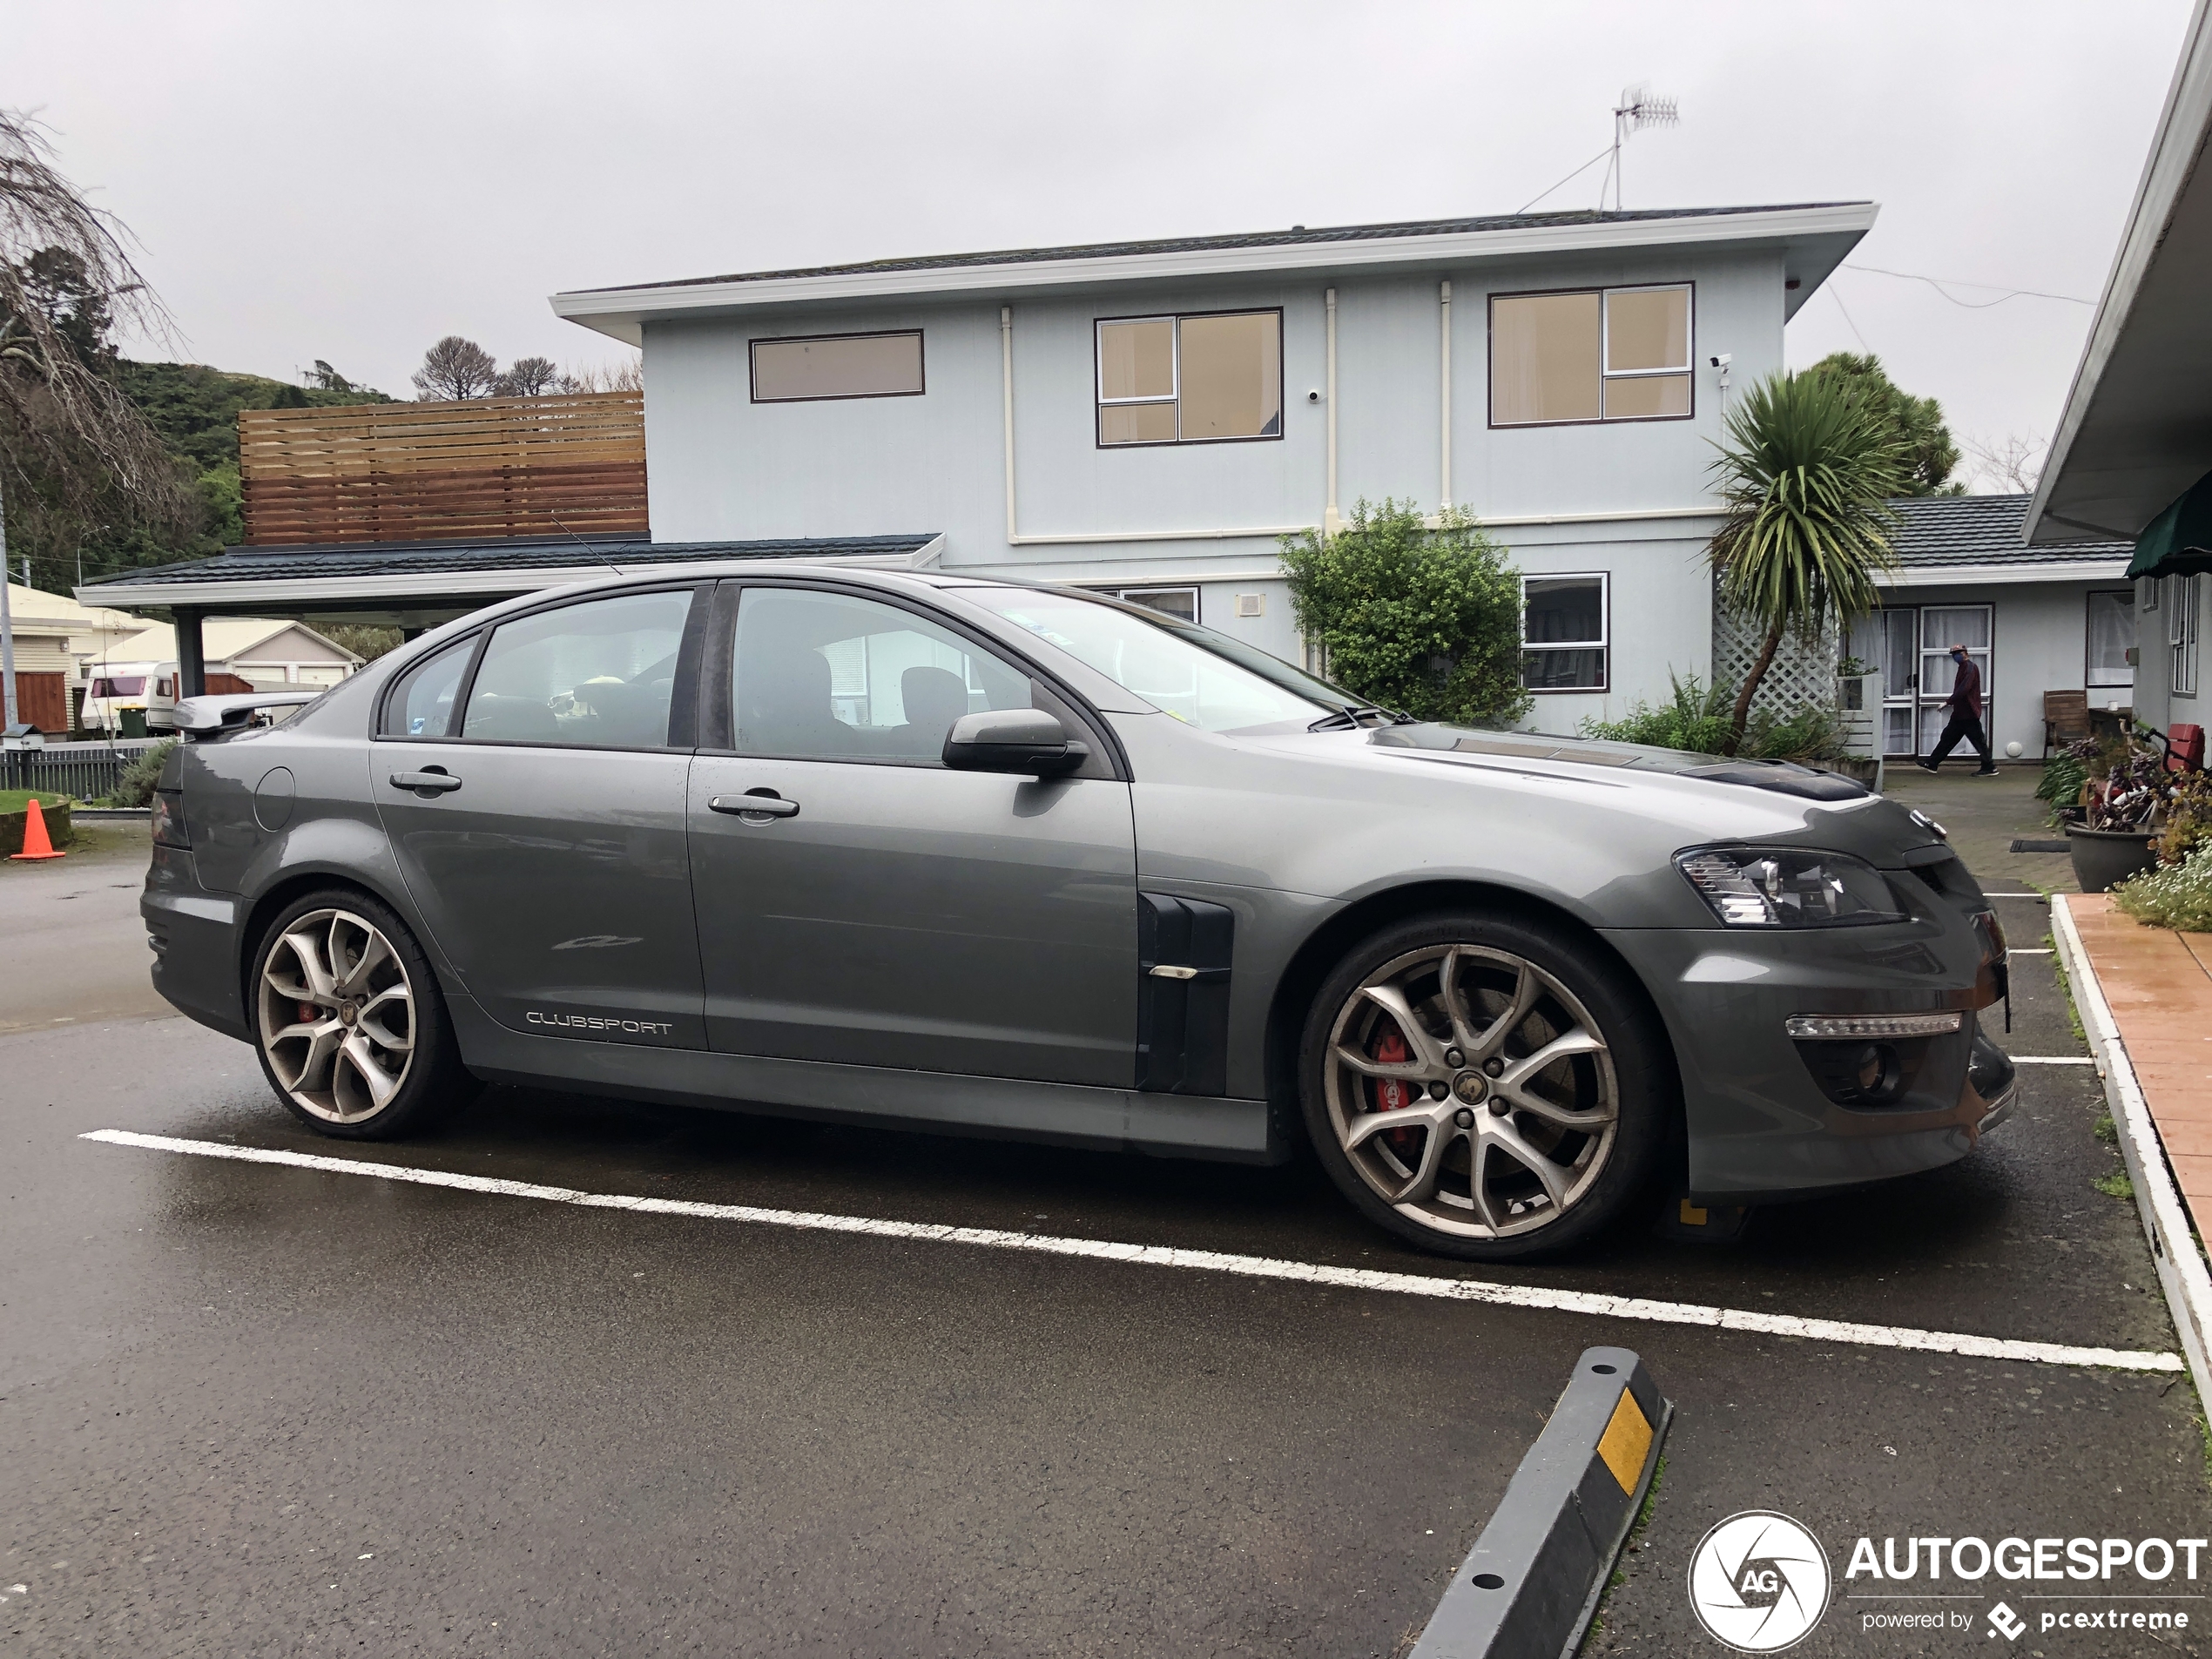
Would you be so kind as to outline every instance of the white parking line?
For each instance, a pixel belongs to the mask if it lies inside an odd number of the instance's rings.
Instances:
[[[2021,1063],[2065,1065],[2094,1065],[2096,1062],[2094,1056],[2080,1055],[2055,1056],[2010,1055],[2009,1058],[2016,1064]]]
[[[607,1194],[396,1165],[103,1129],[79,1136],[88,1141],[219,1159],[285,1166],[577,1206],[1070,1257],[1641,1321],[1994,1359],[2164,1372],[2184,1369],[2178,1353],[2025,1341],[1481,1281],[1366,1270],[1204,1251],[765,1208]]]

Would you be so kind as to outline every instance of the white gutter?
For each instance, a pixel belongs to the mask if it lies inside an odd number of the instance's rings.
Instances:
[[[1448,512],[1452,506],[1452,397],[1453,385],[1451,282],[1447,280],[1440,281],[1440,482],[1439,502],[1439,514]]]
[[[1416,263],[1460,266],[1489,260],[1568,253],[1834,237],[1855,241],[1871,227],[1878,209],[1870,202],[1711,215],[1211,248],[1182,249],[988,264],[848,270],[816,274],[569,292],[550,297],[555,314],[638,344],[642,319],[786,305],[1117,284],[1127,281],[1344,271]],[[1833,266],[1831,261],[1807,273],[1801,302]]]
[[[2116,528],[2088,526],[2049,512],[2050,501],[2153,260],[2164,241],[2180,197],[2195,171],[2212,125],[2212,43],[2207,34],[2208,0],[2199,0],[2193,10],[2183,48],[2114,259],[2023,525],[2023,542],[2031,542],[2047,515],[2054,522],[2106,536],[2126,535]]]
[[[1991,563],[1963,566],[1907,566],[1883,574],[1878,580],[1885,588],[1966,587],[1998,583],[2105,582],[2125,587],[2125,558],[2054,562]]]

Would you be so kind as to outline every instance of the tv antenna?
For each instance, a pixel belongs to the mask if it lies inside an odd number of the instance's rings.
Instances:
[[[1606,183],[1612,185],[1615,211],[1622,209],[1622,150],[1627,138],[1643,128],[1679,125],[1678,103],[1675,98],[1654,96],[1645,84],[1640,84],[1622,89],[1620,104],[1613,109],[1615,129],[1608,172],[1601,185],[1599,210],[1603,212]]]

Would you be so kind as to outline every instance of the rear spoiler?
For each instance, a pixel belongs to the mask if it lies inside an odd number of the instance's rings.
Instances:
[[[173,724],[177,732],[197,740],[212,739],[246,728],[253,712],[260,709],[307,705],[322,697],[324,689],[303,690],[199,696],[176,701],[173,711]]]

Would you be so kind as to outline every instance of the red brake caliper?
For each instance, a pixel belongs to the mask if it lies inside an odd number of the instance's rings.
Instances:
[[[1371,1058],[1384,1063],[1404,1063],[1413,1058],[1409,1047],[1396,1024],[1386,1019],[1379,1022],[1378,1033],[1371,1049]],[[1413,1083],[1399,1077],[1370,1079],[1376,1111],[1399,1110],[1412,1104],[1416,1096]],[[1410,1158],[1418,1152],[1420,1136],[1415,1130],[1389,1130],[1386,1136],[1392,1149],[1401,1159]]]

